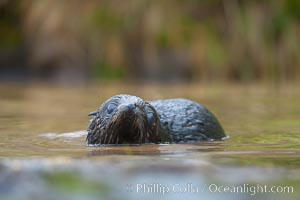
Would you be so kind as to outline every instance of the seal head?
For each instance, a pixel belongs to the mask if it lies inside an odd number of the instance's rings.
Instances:
[[[88,114],[94,116],[88,128],[88,134],[86,140],[88,144],[95,144],[99,145],[104,144],[130,144],[153,143],[161,143],[161,134],[159,133],[160,127],[160,122],[156,111],[151,104],[138,97],[129,95],[116,95],[104,102],[97,111]]]

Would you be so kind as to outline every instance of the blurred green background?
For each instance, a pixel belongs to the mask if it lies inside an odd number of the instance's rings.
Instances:
[[[244,82],[263,81],[279,83],[300,80],[300,0],[200,0],[166,0],[162,1],[154,0],[97,0],[84,1],[78,0],[0,0],[0,81],[54,81],[58,83],[85,83],[91,80],[103,80],[177,82],[215,81],[220,82]]]

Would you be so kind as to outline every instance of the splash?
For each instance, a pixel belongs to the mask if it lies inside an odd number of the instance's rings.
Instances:
[[[77,138],[88,135],[86,130],[80,130],[82,131],[77,131],[65,133],[44,133],[39,135],[39,136],[48,138],[52,139],[59,138]]]

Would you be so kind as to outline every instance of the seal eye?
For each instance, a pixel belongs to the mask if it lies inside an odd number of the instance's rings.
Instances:
[[[107,113],[110,114],[116,109],[117,105],[115,104],[109,104],[107,107]]]
[[[154,117],[154,113],[150,112],[147,113],[147,117],[149,124],[152,124],[150,125],[154,124],[155,120]]]

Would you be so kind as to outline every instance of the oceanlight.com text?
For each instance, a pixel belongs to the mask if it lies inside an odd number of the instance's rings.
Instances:
[[[242,194],[246,194],[253,195],[267,193],[283,193],[290,194],[294,193],[294,187],[292,186],[271,185],[263,184],[250,184],[244,183],[246,184],[235,185],[215,184],[215,183],[199,185],[191,183],[182,184],[176,183],[172,184],[150,183],[138,183],[134,184],[127,184],[125,189],[129,192],[133,192],[147,194],[152,194],[165,195],[169,193],[202,193],[206,192],[211,193],[223,193]]]

